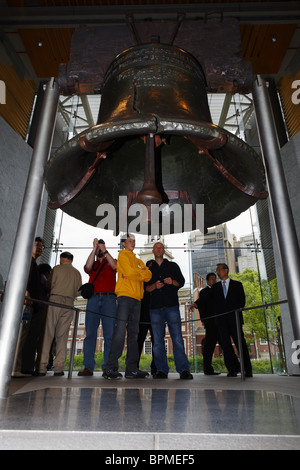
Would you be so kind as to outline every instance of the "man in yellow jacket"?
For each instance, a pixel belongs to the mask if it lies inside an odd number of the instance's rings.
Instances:
[[[117,262],[117,268],[118,278],[115,291],[117,295],[118,304],[117,311],[117,320],[114,332],[109,356],[106,368],[106,373],[105,377],[108,379],[117,379],[122,378],[122,374],[118,372],[118,359],[122,354],[125,340],[126,328],[127,326],[127,349],[125,378],[144,378],[148,376],[148,372],[140,371],[137,367],[139,359],[138,340],[141,300],[144,294],[144,282],[148,282],[152,276],[151,272],[140,259],[139,260],[133,252],[135,245],[135,235],[127,234],[122,237],[121,242],[124,249],[119,254]]]

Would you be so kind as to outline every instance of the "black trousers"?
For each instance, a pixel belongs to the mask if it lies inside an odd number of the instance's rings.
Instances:
[[[25,341],[22,352],[22,365],[21,370],[25,372],[33,372],[35,369],[38,370],[37,364],[35,364],[36,358],[36,354],[39,350],[39,346],[40,342],[42,342],[44,334],[46,321],[47,312],[47,308],[40,308],[38,307],[33,310],[30,322],[28,334]],[[38,356],[38,361],[40,358]]]
[[[235,314],[230,314],[228,315],[217,319],[216,322],[219,332],[221,344],[224,354],[224,358],[225,364],[229,372],[236,373],[240,372],[240,365],[236,355],[235,355],[232,344],[231,339],[232,338],[237,349],[239,351],[238,335]],[[245,340],[244,335],[241,324],[238,326],[240,327],[242,342],[242,347],[245,371],[245,373],[250,374],[252,373],[252,367],[249,353],[247,345]]]
[[[138,338],[139,358],[140,359],[144,344],[148,331],[149,329],[151,337],[152,347],[153,348],[154,341],[153,340],[153,335],[151,326],[142,324],[140,326]],[[155,372],[157,372],[153,356],[152,354],[151,371],[152,376]],[[139,363],[138,366],[139,368]]]
[[[220,344],[218,328],[213,319],[203,321],[205,328],[206,333],[205,336],[203,348],[203,362],[204,374],[212,374],[214,371],[212,364],[212,360],[215,347],[218,341]]]
[[[153,334],[151,324],[149,306],[149,302],[146,302],[144,298],[141,303],[141,310],[138,340],[139,356],[139,360],[143,349],[144,344],[148,331],[150,332],[152,345],[152,350],[154,342]],[[153,354],[152,353],[151,372],[152,375],[157,372],[154,360]],[[139,367],[139,362],[138,360],[138,369]]]

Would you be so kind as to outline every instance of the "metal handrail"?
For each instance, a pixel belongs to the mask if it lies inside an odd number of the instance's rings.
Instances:
[[[243,382],[245,380],[244,357],[243,358],[242,342],[241,327],[239,315],[241,312],[246,311],[262,308],[266,309],[272,306],[279,305],[289,302],[286,300],[282,300],[280,301],[267,303],[266,301],[262,304],[249,307],[245,307],[233,310],[219,314],[210,316],[210,319],[230,314],[235,313],[236,322],[238,337],[238,347],[240,360],[241,372],[241,378]],[[34,299],[30,297],[25,297],[25,300],[35,303],[38,303],[46,305],[50,305],[75,311],[74,327],[72,340],[72,344],[70,352],[70,358],[68,374],[68,379],[71,379],[72,377],[73,366],[75,353],[76,343],[76,338],[78,329],[78,325],[79,315],[80,311],[87,311],[74,306],[68,306],[54,302],[37,299]],[[193,322],[200,321],[200,317],[199,319],[185,320],[179,322],[182,323],[189,323]],[[138,322],[141,324],[152,324],[152,322]],[[98,312],[93,312],[89,310],[88,311],[90,313],[98,314]],[[115,318],[106,316],[110,318],[115,321]]]

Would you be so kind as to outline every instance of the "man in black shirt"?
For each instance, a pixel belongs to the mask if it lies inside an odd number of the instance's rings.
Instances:
[[[215,347],[218,341],[218,330],[215,321],[215,319],[210,317],[214,316],[214,300],[211,295],[211,288],[217,281],[215,273],[211,272],[206,277],[207,286],[200,291],[199,297],[196,301],[189,309],[197,308],[199,311],[200,319],[204,325],[206,333],[205,336],[203,350],[203,366],[205,375],[219,375],[219,373],[214,371],[212,364],[212,359]]]
[[[44,330],[44,317],[41,313],[41,305],[37,302],[26,301],[25,304],[30,308],[30,313],[29,318],[22,317],[22,324],[19,338],[16,358],[14,366],[13,377],[24,377],[24,375],[31,375],[35,373],[35,360],[38,342],[40,337],[43,336]],[[37,263],[37,259],[43,254],[44,244],[42,238],[36,237],[34,242],[30,269],[27,283],[27,287],[25,296],[38,300],[40,299],[41,281],[41,275]]]
[[[155,259],[149,268],[152,273],[152,278],[146,285],[146,290],[150,295],[150,315],[154,340],[153,351],[155,363],[157,371],[152,378],[167,378],[169,369],[167,359],[165,345],[165,323],[167,322],[172,340],[174,357],[176,369],[179,374],[181,379],[193,379],[192,375],[189,371],[189,363],[185,351],[181,328],[181,322],[178,298],[178,290],[184,285],[185,280],[178,265],[164,258],[164,245],[158,241],[153,248],[153,252]]]

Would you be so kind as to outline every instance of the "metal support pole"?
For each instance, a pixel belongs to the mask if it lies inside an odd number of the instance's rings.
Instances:
[[[74,326],[72,342],[72,345],[70,353],[70,358],[68,375],[68,379],[71,379],[72,377],[73,366],[75,353],[76,344],[76,340],[78,327],[79,314],[79,310],[77,308],[75,312]]]
[[[237,329],[238,343],[238,347],[240,360],[241,376],[241,380],[244,381],[245,381],[245,376],[244,357],[243,353],[242,336],[242,330],[241,332],[242,327],[240,319],[240,315],[239,310],[236,310],[235,313],[236,325]]]
[[[0,336],[0,398],[7,398],[8,394],[18,335],[32,254],[33,244],[43,191],[43,178],[46,163],[50,153],[56,119],[59,91],[58,86],[52,78],[47,85],[41,112],[41,116],[34,147],[22,206],[8,274],[2,312]]]
[[[266,170],[267,179],[269,188],[270,198],[281,260],[293,332],[296,340],[300,340],[300,282],[299,271],[300,253],[296,230],[281,158],[278,141],[267,89],[265,81],[258,75],[253,86],[253,97],[259,137]]]

